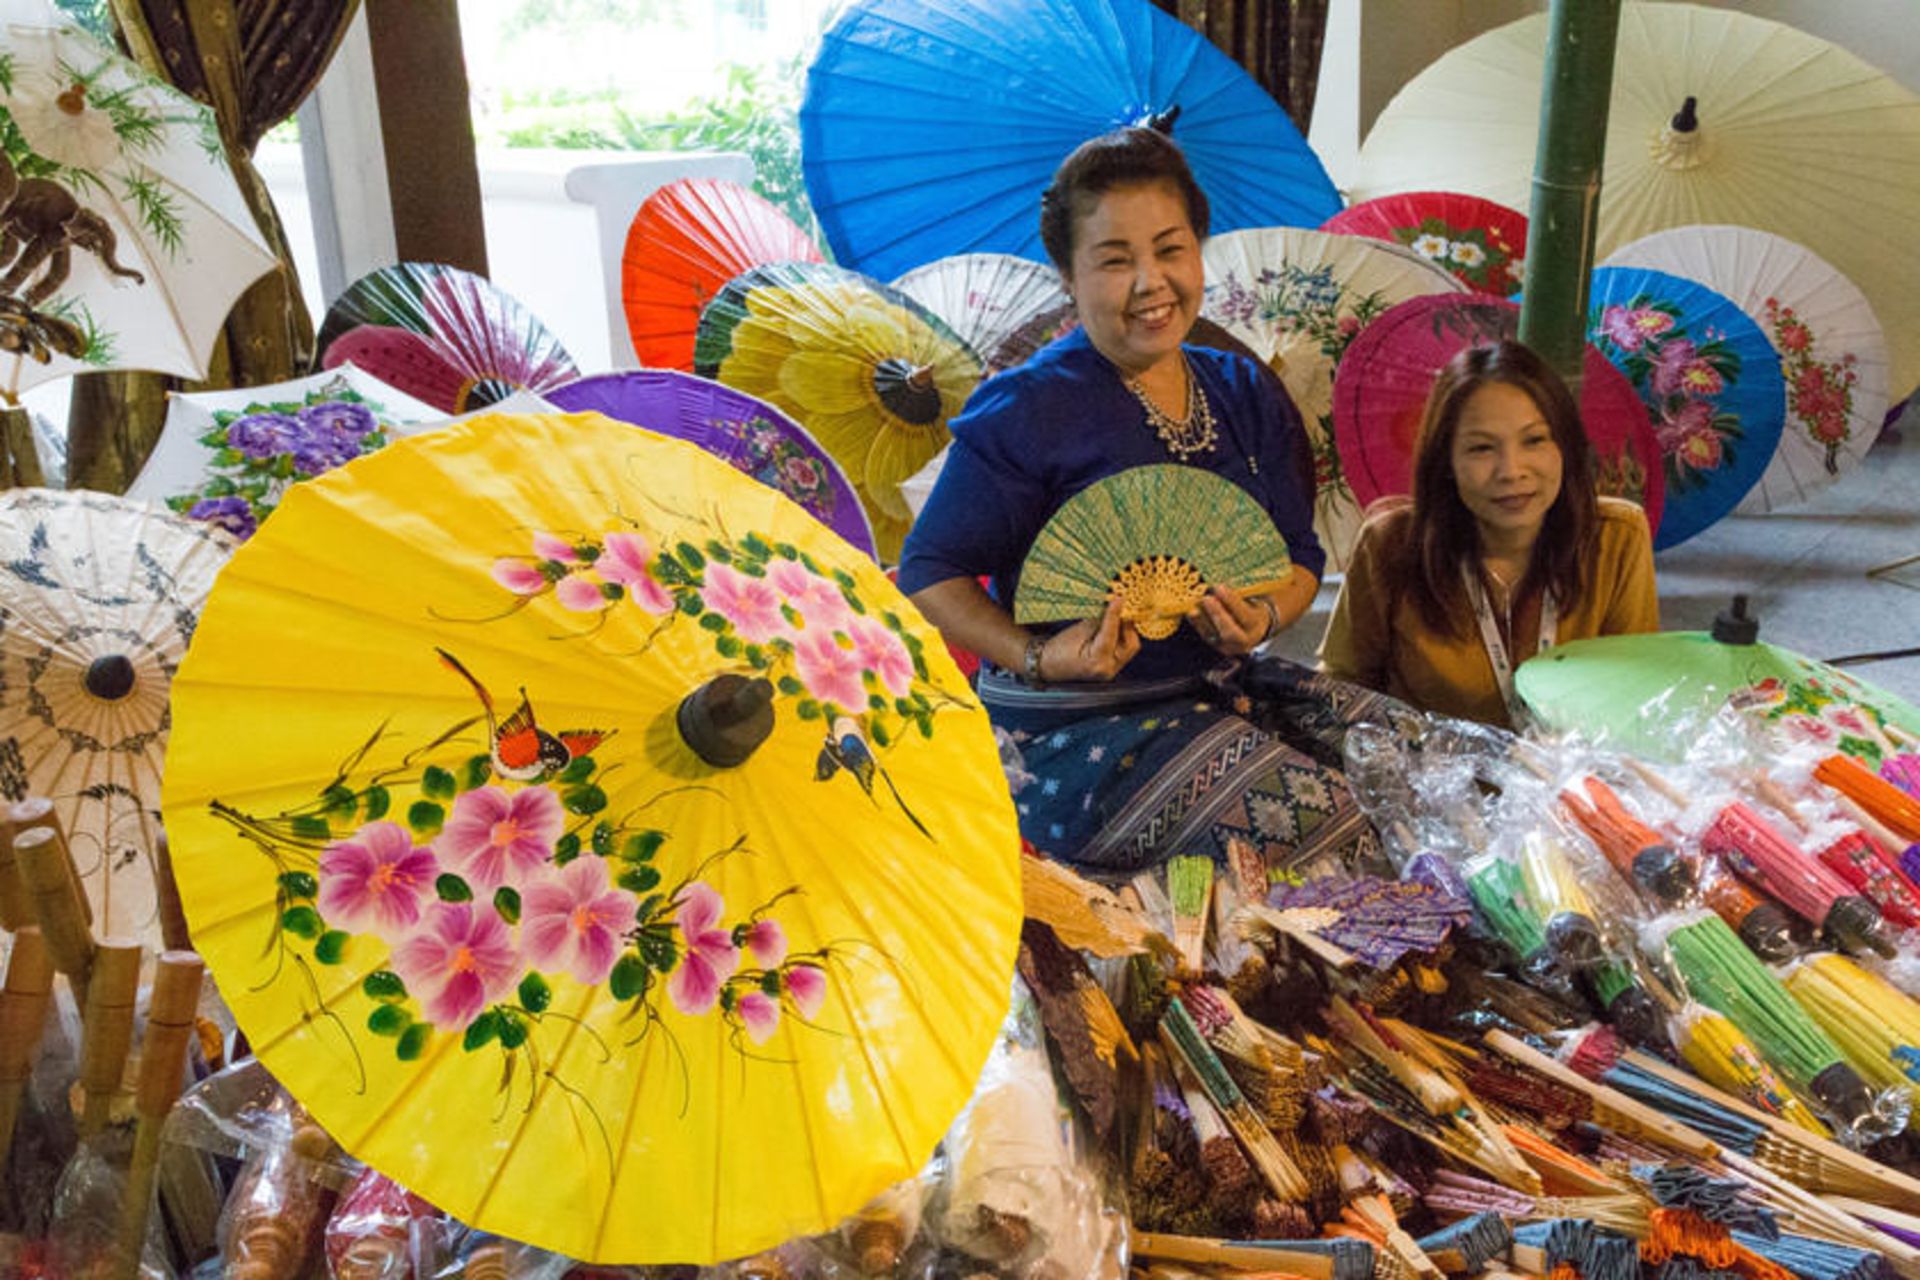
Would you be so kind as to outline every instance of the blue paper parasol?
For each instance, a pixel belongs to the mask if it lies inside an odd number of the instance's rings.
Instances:
[[[1695,281],[1641,267],[1601,267],[1593,271],[1589,305],[1589,339],[1632,381],[1647,409],[1662,452],[1666,482],[1664,511],[1654,539],[1656,550],[1674,546],[1697,534],[1734,509],[1765,472],[1779,443],[1786,411],[1785,388],[1778,355],[1762,329],[1730,299]]]
[[[1323,168],[1281,107],[1232,61],[1193,30],[1143,0],[857,0],[826,35],[810,71],[800,115],[805,183],[837,261],[886,280],[944,255],[991,250],[1045,260],[1037,231],[1039,197],[1057,165],[1081,142],[1117,127],[1172,117],[1171,135],[1182,147],[1212,205],[1212,230],[1284,225],[1317,226],[1343,206]]]

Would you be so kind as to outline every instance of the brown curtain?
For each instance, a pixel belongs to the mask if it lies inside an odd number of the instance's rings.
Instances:
[[[1156,5],[1205,35],[1217,47],[1229,55],[1281,104],[1303,135],[1307,132],[1314,102],[1329,0],[1155,0]]]
[[[249,288],[234,305],[213,355],[207,380],[192,388],[248,386],[288,379],[306,371],[312,359],[313,331],[278,214],[251,157],[263,134],[289,116],[318,82],[357,9],[360,0],[110,0],[125,50],[148,70],[213,108],[238,185],[281,266]],[[76,378],[69,420],[69,486],[122,492],[137,473],[156,440],[164,417],[166,392],[184,384],[156,373],[87,374]]]

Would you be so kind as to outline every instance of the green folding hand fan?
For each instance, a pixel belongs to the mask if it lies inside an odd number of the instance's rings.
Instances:
[[[1148,465],[1125,470],[1091,485],[1065,502],[1039,533],[1024,563],[1013,607],[1019,624],[1089,618],[1103,613],[1111,599],[1121,602],[1121,615],[1149,640],[1171,635],[1216,582],[1246,593],[1265,592],[1286,579],[1292,568],[1286,543],[1266,512],[1238,485],[1211,472],[1181,465]]]

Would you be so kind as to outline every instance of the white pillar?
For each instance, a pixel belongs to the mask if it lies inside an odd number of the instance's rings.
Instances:
[[[604,290],[611,367],[632,369],[640,366],[633,351],[621,301],[621,262],[630,225],[641,203],[658,188],[678,179],[699,177],[720,178],[750,186],[754,175],[752,160],[740,153],[636,152],[619,160],[581,165],[568,171],[564,183],[568,198],[593,207],[598,230],[598,255]]]

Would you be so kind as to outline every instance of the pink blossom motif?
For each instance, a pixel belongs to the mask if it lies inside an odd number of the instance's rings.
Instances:
[[[1689,338],[1676,338],[1653,353],[1650,374],[1650,384],[1655,393],[1663,397],[1674,395],[1682,391],[1682,382],[1686,369],[1698,359],[1696,347]]]
[[[1722,437],[1709,427],[1687,432],[1680,440],[1674,456],[1681,465],[1696,471],[1708,471],[1719,467],[1723,461],[1724,449]]]
[[[795,965],[783,975],[786,992],[794,1002],[795,1010],[803,1021],[813,1021],[823,1006],[826,994],[826,976],[823,970],[814,965]]]
[[[452,1032],[464,1029],[489,1005],[513,989],[521,975],[521,964],[507,926],[491,907],[436,901],[429,906],[417,930],[394,949],[390,963],[435,1026]]]
[[[538,968],[563,970],[584,985],[593,986],[605,981],[618,958],[627,932],[635,926],[637,902],[631,893],[609,886],[605,864],[597,857],[580,857],[529,885],[522,898],[521,943],[528,960]]]
[[[647,566],[652,557],[652,548],[642,535],[631,533],[610,533],[605,537],[601,554],[594,567],[601,577],[624,588],[628,599],[650,614],[657,616],[671,613],[675,601],[669,592],[649,574]]]
[[[1680,371],[1678,379],[1680,390],[1686,394],[1699,397],[1717,396],[1723,391],[1725,384],[1720,371],[1706,359],[1695,359],[1687,364]]]
[[[1837,742],[1838,732],[1833,726],[1816,717],[1803,715],[1790,715],[1780,720],[1780,725],[1790,736],[1821,745],[1831,745]]]
[[[548,861],[565,827],[565,816],[559,798],[545,786],[524,787],[510,794],[498,786],[491,785],[463,793],[455,800],[452,813],[433,846],[442,864],[464,877],[475,890],[490,893],[506,883],[518,884]]]
[[[830,633],[809,628],[795,641],[795,673],[813,698],[823,703],[831,703],[844,711],[858,712],[866,710],[867,696],[862,679],[864,668],[859,656],[850,645],[844,646]]]
[[[765,969],[777,969],[785,960],[788,950],[788,942],[782,927],[773,919],[760,919],[746,926],[744,945],[749,950],[758,966]]]
[[[873,673],[893,697],[904,697],[911,691],[914,678],[912,658],[904,642],[885,624],[874,618],[858,617],[850,622],[850,633],[857,659],[864,670]]]
[[[378,821],[361,828],[352,839],[331,845],[319,858],[319,911],[330,926],[352,932],[371,931],[390,941],[404,933],[418,921],[423,903],[432,900],[438,865],[431,849],[414,845],[410,832],[395,821]]]
[[[768,579],[790,607],[800,613],[806,629],[828,632],[846,631],[854,616],[839,587],[834,583],[814,573],[795,560],[776,559],[768,563]]]
[[[550,583],[540,569],[522,559],[504,557],[496,560],[491,568],[491,576],[503,588],[518,595],[531,596],[544,592]]]
[[[1604,336],[1623,351],[1637,351],[1650,339],[1657,337],[1673,327],[1674,318],[1666,313],[1652,308],[1634,308],[1615,305],[1603,308],[1601,327]]]
[[[735,1010],[751,1041],[756,1045],[765,1043],[777,1029],[780,1018],[780,1006],[778,1000],[760,991],[751,991],[739,998],[735,1005]]]
[[[723,983],[737,971],[740,954],[720,920],[724,903],[718,892],[702,881],[686,886],[675,920],[683,939],[684,953],[667,982],[668,995],[678,1010],[689,1015],[705,1014],[715,1006]]]
[[[580,572],[570,575],[559,582],[555,590],[556,597],[562,606],[575,612],[598,612],[611,604],[612,600],[602,592],[600,582],[592,573]]]
[[[789,491],[807,494],[825,484],[825,477],[817,461],[804,455],[796,454],[785,459],[781,465],[782,476],[789,487]]]
[[[543,559],[555,561],[565,564],[573,564],[578,562],[579,556],[572,542],[553,534],[541,532],[533,536],[534,553]]]
[[[1712,407],[1710,403],[1700,400],[1688,400],[1666,412],[1656,428],[1656,435],[1663,451],[1668,454],[1676,454],[1687,438],[1702,431],[1711,431]]]
[[[1863,738],[1877,737],[1877,732],[1862,712],[1854,707],[1835,704],[1822,709],[1821,717],[1845,735]]]
[[[781,594],[769,580],[745,575],[725,564],[710,562],[706,568],[701,597],[704,604],[727,620],[741,639],[756,644],[789,636],[792,630],[781,611]]]

